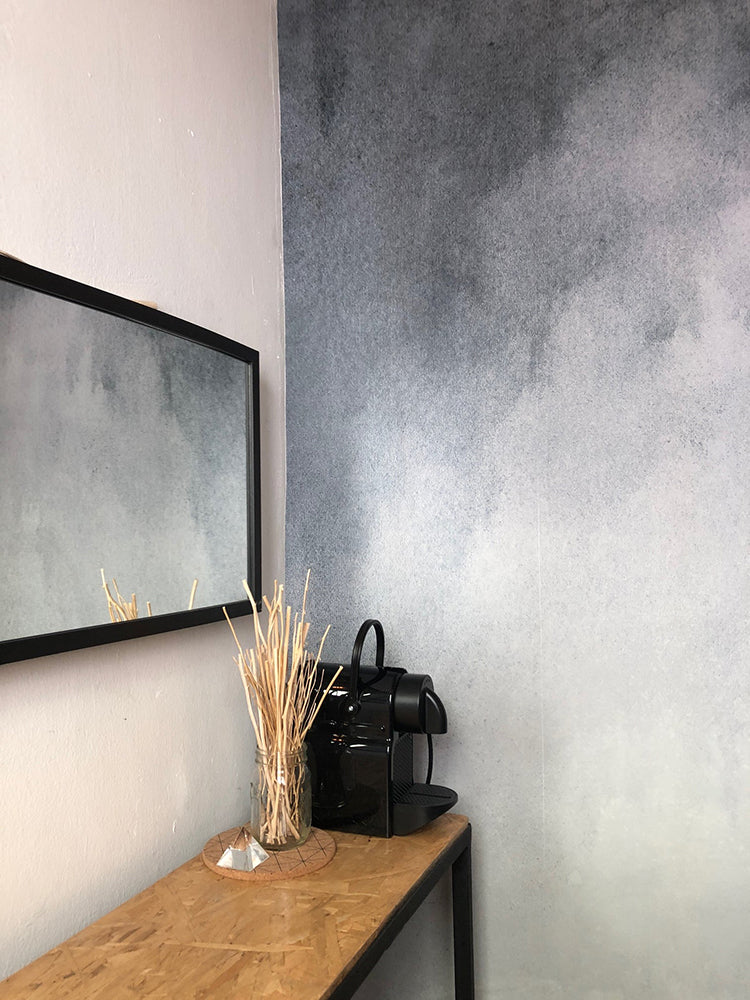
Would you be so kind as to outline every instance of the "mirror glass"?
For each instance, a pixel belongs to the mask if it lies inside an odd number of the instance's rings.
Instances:
[[[214,620],[221,616],[221,606],[244,601],[243,578],[259,589],[257,401],[257,353],[200,328],[136,304],[7,259],[0,261],[0,534],[4,566],[0,574],[0,657],[6,661]],[[102,573],[112,599],[138,618],[122,622],[119,610],[109,606]]]

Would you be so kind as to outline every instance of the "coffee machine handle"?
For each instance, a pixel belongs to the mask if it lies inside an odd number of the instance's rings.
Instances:
[[[347,715],[353,718],[359,709],[359,700],[358,696],[359,684],[360,661],[365,639],[369,630],[373,628],[376,634],[376,667],[382,668],[384,664],[384,631],[381,622],[375,619],[368,619],[361,626],[356,636],[353,648],[350,673],[350,686],[345,710]]]

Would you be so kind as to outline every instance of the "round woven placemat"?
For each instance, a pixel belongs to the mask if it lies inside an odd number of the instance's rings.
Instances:
[[[206,843],[202,852],[202,859],[209,868],[224,877],[253,882],[264,882],[299,877],[317,871],[329,863],[335,855],[336,847],[335,842],[328,832],[313,827],[306,842],[301,847],[281,852],[268,852],[269,858],[252,871],[235,870],[219,867],[218,862],[227,847],[231,846],[242,828],[238,827],[219,834]]]

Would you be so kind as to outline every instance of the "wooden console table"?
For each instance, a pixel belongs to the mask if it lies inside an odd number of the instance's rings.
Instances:
[[[471,828],[466,817],[448,813],[410,836],[380,839],[335,832],[336,856],[323,870],[296,879],[256,884],[225,878],[209,870],[198,856],[0,984],[0,1000],[136,1000],[343,1000],[351,996],[443,874],[452,868],[455,990],[457,1000],[474,1000],[471,871]]]

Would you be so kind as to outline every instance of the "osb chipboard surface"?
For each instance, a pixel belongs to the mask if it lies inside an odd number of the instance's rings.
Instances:
[[[287,881],[256,884],[227,879],[209,870],[198,856],[95,923],[0,984],[0,1000],[133,1000],[138,997],[170,1000],[323,1000],[361,953],[402,898],[467,826],[467,818],[449,813],[411,836],[386,840],[334,832],[337,850],[333,861],[315,874]]]

